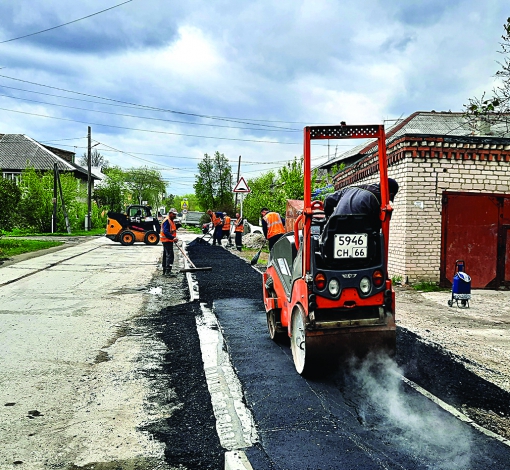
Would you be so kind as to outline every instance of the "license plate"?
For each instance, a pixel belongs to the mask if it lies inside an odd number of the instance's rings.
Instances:
[[[367,234],[335,234],[334,243],[334,258],[340,259],[341,258],[367,258],[367,241],[368,239]]]

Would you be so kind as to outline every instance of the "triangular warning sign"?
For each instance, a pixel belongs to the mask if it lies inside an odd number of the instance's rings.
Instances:
[[[238,193],[247,193],[251,192],[251,191],[246,182],[244,178],[245,177],[241,177],[233,190],[233,192]]]

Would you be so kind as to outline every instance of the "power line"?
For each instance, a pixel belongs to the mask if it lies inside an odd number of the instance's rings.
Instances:
[[[196,135],[190,134],[142,129],[123,126],[118,126],[109,124],[95,123],[66,118],[62,118],[34,113],[12,110],[4,108],[0,108],[0,110],[21,114],[70,122],[74,122],[84,124],[91,126],[108,127],[120,129],[151,133],[167,135],[173,135],[210,139],[234,141],[251,142],[287,145],[302,145],[302,142],[283,142],[263,140],[251,139],[231,138],[211,136]]]
[[[100,14],[110,10],[121,6],[134,0],[128,0],[124,2],[113,6],[95,13],[77,19],[63,24],[32,33],[14,38],[2,41],[0,41],[0,44],[10,42],[28,37],[43,33],[52,30],[83,20]]]
[[[159,154],[139,152],[130,152],[131,155],[139,155],[160,157],[167,158],[179,159],[194,160],[203,160],[204,157],[177,156],[173,155]],[[278,160],[269,162],[255,161],[247,161],[243,163],[246,165],[271,165],[277,163],[281,163],[285,164],[293,161],[294,157],[284,160]],[[77,149],[87,149],[88,147],[84,146],[68,145],[62,144],[61,147],[67,147]],[[117,150],[99,149],[103,152],[117,152]],[[40,143],[50,144],[54,141],[40,140]],[[328,157],[327,155],[314,157],[315,159]],[[237,160],[233,160],[227,159],[232,163],[236,163]],[[72,139],[61,139],[64,140],[74,140]],[[53,140],[56,142],[59,140]],[[118,152],[122,152],[120,149]]]
[[[0,94],[0,95],[8,98],[48,105],[78,110],[111,115],[124,117],[128,117],[148,120],[177,123],[202,126],[238,129],[271,132],[302,132],[298,129],[292,130],[270,129],[255,128],[251,127],[228,126],[216,124],[200,123],[185,121],[181,121],[158,118],[144,117],[135,115],[96,110],[77,107],[29,99],[11,96],[10,95]]]
[[[283,128],[276,126],[271,126],[254,122],[244,122],[247,121],[257,121],[253,120],[240,118],[231,118],[216,116],[205,115],[196,113],[191,113],[143,105],[110,98],[106,98],[95,95],[74,91],[52,86],[29,81],[3,75],[0,75],[1,77],[34,85],[66,92],[99,99],[116,103],[126,104],[145,109],[156,111],[161,111],[203,118],[248,124],[276,128],[283,130],[288,128]],[[291,127],[290,130],[294,130]]]
[[[35,94],[54,97],[69,100],[103,105],[106,106],[111,106],[132,109],[143,109],[144,105],[136,105],[104,103],[103,102],[78,98],[49,93],[45,93],[40,91],[29,90],[5,85],[1,84],[2,89],[3,88]],[[244,120],[251,124],[258,122],[272,122],[292,124],[304,124],[308,126],[309,122],[278,121],[276,120],[265,120],[249,118],[245,118]],[[302,129],[284,128],[276,128],[279,130],[285,130],[302,132]],[[155,108],[150,111],[165,112],[173,112],[162,109]],[[18,80],[10,77],[6,77],[14,80]],[[46,85],[38,85],[42,87]],[[174,122],[180,122],[179,120]]]
[[[43,141],[45,142],[49,144],[49,143],[62,141],[77,140],[81,140],[85,138],[87,138],[87,136],[83,136],[81,137],[70,138],[62,139],[53,139],[50,141]],[[84,148],[86,148],[85,146]]]

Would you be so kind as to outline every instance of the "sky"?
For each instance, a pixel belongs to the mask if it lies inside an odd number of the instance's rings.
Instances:
[[[0,133],[24,134],[42,143],[77,152],[77,158],[87,151],[87,132],[90,125],[93,145],[112,164],[126,169],[144,166],[160,170],[169,194],[185,195],[192,192],[198,165],[205,155],[219,152],[230,160],[236,181],[240,162],[240,175],[248,179],[279,168],[303,153],[303,127],[316,124],[383,124],[387,127],[416,111],[461,111],[468,100],[494,88],[503,26],[510,14],[508,0],[400,0],[347,2],[336,0],[180,0],[82,0],[78,2],[55,0],[0,0]],[[312,153],[314,166],[342,153],[360,141],[334,141],[329,146],[323,141],[313,142]]]

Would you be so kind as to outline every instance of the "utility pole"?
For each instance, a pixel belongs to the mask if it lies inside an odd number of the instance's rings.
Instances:
[[[53,200],[52,198],[53,208],[52,218],[51,229],[51,233],[55,233],[57,228],[57,174],[58,170],[57,167],[57,163],[54,163],[54,174],[53,195]]]
[[[91,196],[92,188],[91,165],[91,128],[92,127],[88,126],[88,153],[87,157],[88,163],[88,173],[87,196],[87,214],[85,224],[85,230],[90,232],[91,228]]]

